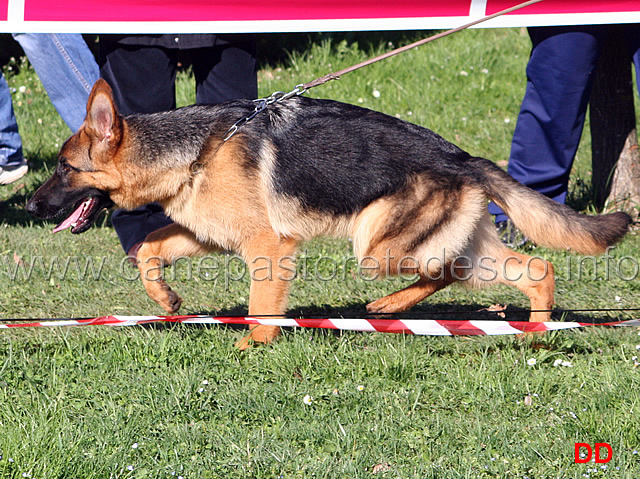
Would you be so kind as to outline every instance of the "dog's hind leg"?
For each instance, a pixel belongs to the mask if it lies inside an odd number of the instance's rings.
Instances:
[[[167,312],[172,314],[178,311],[182,300],[168,285],[163,278],[164,267],[180,258],[201,255],[215,250],[218,248],[199,242],[191,232],[176,223],[171,224],[149,234],[140,248],[137,255],[137,261],[141,279],[149,297],[157,303]]]
[[[408,310],[429,296],[451,284],[454,280],[448,276],[435,280],[422,276],[413,284],[405,288],[370,303],[366,306],[368,313],[396,313]]]
[[[497,283],[516,287],[529,298],[531,311],[529,320],[535,322],[549,321],[551,317],[551,309],[554,303],[554,297],[555,281],[553,264],[537,256],[533,257],[511,250],[501,243],[496,233],[494,225],[487,217],[479,226],[468,254],[476,265],[470,276],[472,282],[468,286],[482,287]]]
[[[554,268],[551,263],[539,257],[533,257],[504,248],[503,255],[499,262],[502,266],[501,274],[498,279],[499,282],[514,286],[524,293],[530,300],[531,311],[529,320],[533,322],[542,322],[551,320],[551,309],[554,303],[554,293],[555,287]]]
[[[297,240],[279,237],[272,231],[265,231],[264,233],[256,235],[242,253],[249,268],[251,276],[249,306],[249,315],[273,317],[284,314],[286,310],[290,282],[296,277],[295,264],[295,255],[297,247]],[[236,342],[235,346],[242,350],[249,348],[253,342],[264,343],[271,343],[280,333],[280,326],[258,325],[252,327],[249,335]]]
[[[402,195],[388,197],[373,203],[358,216],[354,230],[354,249],[361,262],[370,259],[374,266],[366,270],[379,277],[412,274],[420,274],[419,278],[414,284],[371,303],[366,308],[371,313],[394,313],[409,309],[430,295],[459,280],[456,262],[458,253],[466,247],[486,206],[486,200],[481,192],[474,188],[461,186],[446,188],[426,176],[417,178]]]

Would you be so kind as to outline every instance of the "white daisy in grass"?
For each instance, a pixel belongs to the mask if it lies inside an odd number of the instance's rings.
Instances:
[[[312,405],[314,401],[313,397],[308,394],[306,395],[305,395],[303,399],[303,403],[308,406],[310,406]]]
[[[556,359],[553,364],[554,367],[562,366],[563,367],[573,367],[572,363],[569,361],[564,360],[560,359]]]
[[[527,361],[527,365],[530,366],[535,366],[537,364],[537,360],[534,358],[529,358]]]

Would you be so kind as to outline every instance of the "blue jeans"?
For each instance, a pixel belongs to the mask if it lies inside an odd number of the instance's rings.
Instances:
[[[21,163],[23,159],[21,138],[18,131],[18,127],[14,113],[11,95],[7,82],[0,71],[0,167],[7,166],[13,166]]]
[[[95,58],[80,34],[53,34],[16,33],[12,36],[18,41],[42,83],[52,103],[69,128],[74,132],[80,127],[84,120],[86,113],[86,105],[92,86],[99,77],[99,69]]]

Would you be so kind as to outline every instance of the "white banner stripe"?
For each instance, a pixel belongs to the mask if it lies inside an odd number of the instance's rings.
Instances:
[[[288,327],[294,327],[299,326],[296,320],[288,318],[276,318],[272,319],[262,318],[245,318],[248,319],[253,319],[258,320],[259,323],[263,325],[273,326]]]
[[[395,18],[349,18],[294,20],[248,20],[226,21],[115,21],[25,21],[21,2],[12,0],[9,6],[8,21],[0,21],[0,32],[56,33],[113,34],[142,34],[231,33],[272,33],[361,31],[428,30],[454,28],[483,17],[476,13],[475,5],[470,6],[473,14],[468,16],[413,17]],[[525,14],[505,15],[477,25],[471,28],[493,28],[595,24],[617,24],[640,23],[640,6],[637,11],[621,12],[616,11],[551,14]]]
[[[119,321],[132,322],[149,321],[153,321],[162,320],[166,317],[156,316],[127,316],[113,315],[111,317]]]
[[[71,326],[80,325],[81,323],[77,321],[73,320],[64,320],[62,321],[55,321],[47,322],[46,324],[47,326],[56,327]]]
[[[623,327],[627,326],[632,327],[640,327],[640,320],[629,320],[620,324],[614,325],[618,327]]]
[[[333,325],[338,329],[343,330],[347,330],[367,332],[375,332],[376,330],[370,322],[364,319],[348,318],[331,318],[330,320]]]
[[[486,12],[487,0],[472,0],[470,8],[469,17],[476,17],[480,18],[485,16]]]
[[[452,335],[451,331],[434,320],[413,320],[409,319],[405,320],[403,318],[402,322],[407,328],[417,335],[447,336]]]
[[[577,328],[582,327],[583,325],[579,323],[575,322],[547,322],[543,323],[547,329],[548,330],[557,330]]]
[[[522,334],[522,331],[511,326],[508,322],[504,321],[483,321],[479,320],[473,321],[473,320],[469,323],[481,330],[488,335]]]
[[[185,318],[185,319],[178,321],[182,323],[201,324],[225,324],[224,321],[219,320],[212,317],[202,317],[200,318]]]

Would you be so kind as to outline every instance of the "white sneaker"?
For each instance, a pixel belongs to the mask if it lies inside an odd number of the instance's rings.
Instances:
[[[13,166],[8,166],[0,167],[0,185],[6,185],[12,183],[16,181],[25,175],[28,171],[28,166],[25,159],[20,164]]]

